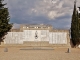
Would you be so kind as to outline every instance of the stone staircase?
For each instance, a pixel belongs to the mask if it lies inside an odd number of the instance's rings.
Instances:
[[[33,42],[29,41],[31,42],[27,41],[25,41],[24,40],[23,45],[28,46],[50,46],[49,42],[46,41],[42,42]]]
[[[37,47],[38,49],[38,47],[42,48],[46,47],[50,47],[53,48],[51,47],[56,48],[68,48],[72,46],[69,44],[49,44],[49,42],[48,41],[44,41],[34,42],[28,41],[24,41],[23,44],[5,44],[1,43],[1,46],[11,46],[20,47],[18,46],[23,47]]]

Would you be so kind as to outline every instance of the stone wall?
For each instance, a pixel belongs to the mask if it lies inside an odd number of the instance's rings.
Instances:
[[[67,44],[67,32],[50,32],[49,35],[49,39],[50,37],[49,42],[51,44]]]
[[[5,36],[4,43],[5,44],[23,44],[23,38],[24,40],[23,33],[24,32],[7,32],[9,33]]]
[[[8,33],[5,37],[4,41],[4,45],[6,45],[11,46],[9,45],[13,46],[17,45],[15,46],[47,46],[58,47],[62,47],[60,46],[64,47],[62,46],[66,47],[70,47],[70,42],[69,31],[67,30],[51,30],[53,31],[45,30],[25,30],[22,32],[8,32]],[[37,33],[37,37],[36,35]]]

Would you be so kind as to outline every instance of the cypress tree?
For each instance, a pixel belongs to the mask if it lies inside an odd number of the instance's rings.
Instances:
[[[76,8],[76,2],[74,2],[74,8],[72,17],[71,28],[71,38],[74,45],[76,45],[76,37],[77,39],[76,32],[77,32],[76,29],[77,31],[76,26],[77,25],[76,22],[77,24],[76,20],[77,22],[76,15],[77,17]]]
[[[78,28],[79,28],[78,33],[78,46],[80,43],[80,13],[78,13],[78,25],[79,23]]]
[[[71,39],[75,47],[76,46],[80,44],[80,38],[79,40],[80,34],[79,30],[80,32],[80,23],[78,11],[76,9],[76,0],[75,0],[74,4],[74,8],[72,16],[71,29]]]
[[[6,4],[1,3],[5,0],[0,0],[0,42],[3,41],[4,37],[11,28],[12,26],[12,24],[10,24],[9,20],[10,21],[9,11],[8,13],[8,8],[4,7]]]

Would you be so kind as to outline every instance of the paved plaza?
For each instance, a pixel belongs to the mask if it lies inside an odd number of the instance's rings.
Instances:
[[[69,53],[67,53],[68,48],[60,48],[46,49],[40,49],[42,50],[38,49],[39,50],[35,49],[31,49],[30,47],[6,47],[8,48],[8,52],[4,52],[5,47],[0,47],[0,60],[80,60],[80,49],[78,48],[73,48],[69,49],[72,51]],[[29,50],[26,49],[30,48],[29,49]],[[32,46],[32,48],[33,48],[33,47]],[[22,49],[24,50],[21,50]]]

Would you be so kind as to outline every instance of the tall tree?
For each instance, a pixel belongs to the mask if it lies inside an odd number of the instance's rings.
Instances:
[[[10,21],[9,11],[8,13],[8,8],[4,7],[6,4],[1,3],[5,0],[0,0],[0,42],[3,41],[4,37],[11,28],[12,26],[12,24],[10,24],[9,20]]]
[[[80,32],[80,24],[78,11],[76,9],[76,0],[75,0],[74,4],[74,8],[72,16],[71,29],[71,39],[75,47],[76,46],[80,44],[80,38],[79,40],[80,34],[79,30]]]

